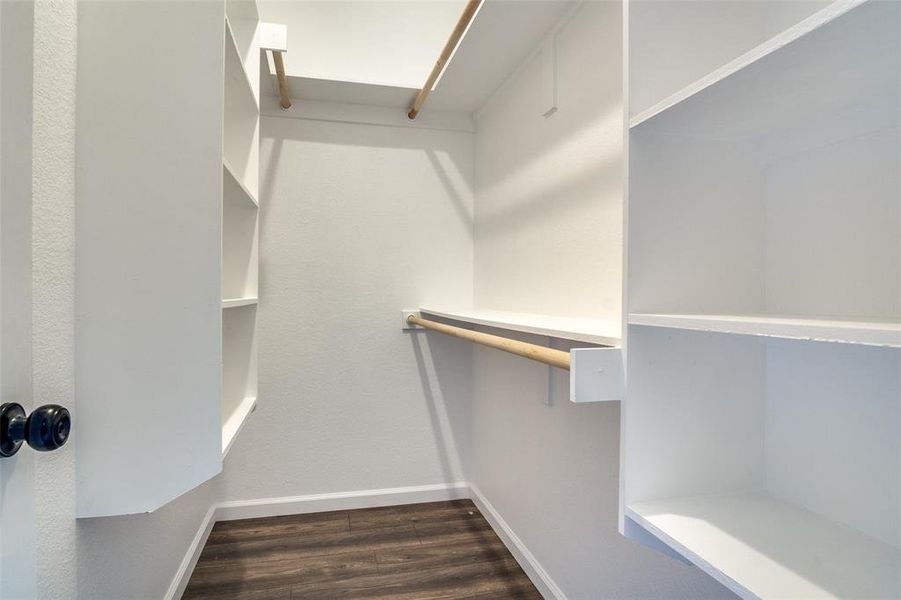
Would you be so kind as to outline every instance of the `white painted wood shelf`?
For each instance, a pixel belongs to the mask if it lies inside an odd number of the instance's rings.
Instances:
[[[867,0],[837,0],[797,24],[738,57],[645,110],[630,118],[630,128],[634,128],[707,89],[754,64],[765,59],[775,52],[839,17]]]
[[[255,297],[243,297],[241,298],[228,298],[222,300],[222,307],[223,309],[240,307],[247,306],[257,305],[259,300]]]
[[[898,372],[901,367],[901,293],[898,288],[901,115],[901,3],[839,0],[776,35],[751,23],[778,20],[783,5],[751,2],[743,24],[699,3],[682,17],[673,9],[668,27],[681,31],[720,20],[736,29],[718,32],[769,40],[665,99],[647,97],[647,108],[631,119],[628,137],[628,386],[623,406],[622,499],[625,516],[745,598],[901,598],[901,530],[898,429],[901,418]],[[690,63],[706,50],[715,56],[737,46],[710,39],[671,48],[677,59]],[[635,39],[652,39],[662,25],[650,18]],[[653,68],[647,68],[645,89],[653,89]],[[623,532],[633,538],[631,526],[624,521]]]
[[[619,346],[621,342],[621,324],[617,321],[563,317],[528,313],[513,312],[474,308],[448,308],[424,307],[419,310],[425,316],[432,315],[460,322],[556,338],[606,346]]]
[[[224,23],[225,36],[224,106],[222,160],[223,179],[221,255],[221,280],[222,368],[220,410],[221,438],[221,457],[225,456],[257,402],[256,308],[258,303],[259,161],[259,135],[260,111],[258,79],[261,54],[258,36],[259,14],[254,0],[227,0]]]
[[[630,314],[628,321],[630,325],[648,326],[701,331],[792,339],[901,348],[901,321],[882,322],[864,321],[836,318],[814,318],[799,316],[755,315],[658,314]]]
[[[244,203],[247,207],[258,208],[259,204],[255,194],[250,190],[238,176],[226,157],[223,157],[223,174],[224,196],[226,201],[240,204]]]
[[[744,598],[897,598],[901,593],[901,550],[812,513],[766,496],[749,494],[698,496],[658,500],[629,504],[625,514]]]
[[[431,112],[471,114],[481,107],[511,73],[532,55],[541,41],[560,19],[575,8],[575,2],[484,2],[434,87],[426,105],[417,121]],[[410,125],[405,114],[424,81],[410,81],[402,85],[386,85],[373,81],[345,81],[324,79],[313,76],[302,76],[292,70],[289,65],[288,80],[292,98],[298,108],[288,109],[290,115],[318,114],[329,108],[317,104],[334,103],[360,109],[360,105],[367,105],[370,116],[373,106],[389,107],[397,110],[402,118],[397,123]],[[277,87],[264,86],[267,95],[275,98]],[[270,78],[274,76],[274,66],[268,56]]]
[[[240,91],[242,101],[255,108],[256,112],[259,112],[259,103],[250,77],[244,65],[230,20],[226,17],[226,44],[225,75],[227,84],[233,84],[235,89]]]
[[[233,412],[227,416],[222,428],[222,438],[221,442],[222,452],[222,458],[226,456],[237,436],[243,428],[249,416],[256,409],[256,397],[248,397],[239,403]]]

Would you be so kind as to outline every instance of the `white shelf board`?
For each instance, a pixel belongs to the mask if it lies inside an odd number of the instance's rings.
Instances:
[[[578,6],[579,2],[574,0],[563,0],[555,2],[484,2],[434,87],[421,115],[430,111],[472,113],[482,107],[512,73],[530,57],[538,45],[557,23]],[[311,73],[300,73],[288,65],[288,81],[292,101],[309,101],[372,105],[395,108],[404,115],[420,89],[374,81],[343,81],[326,79]],[[277,97],[277,87],[274,83],[262,87],[265,94]],[[267,56],[270,80],[275,78],[271,57]]]
[[[221,445],[223,458],[226,456],[239,432],[240,432],[249,416],[253,411],[256,405],[256,397],[247,397],[241,402],[225,421],[222,428],[222,441]]]
[[[677,498],[634,503],[625,507],[627,516],[742,597],[751,598],[897,598],[901,592],[901,553],[899,549],[864,535],[846,526],[834,523],[807,511],[762,495],[752,494],[736,494]]]
[[[635,127],[644,122],[695,95],[703,90],[736,73],[844,14],[867,0],[837,0],[790,28],[754,48],[636,115],[630,119],[630,128]]]
[[[257,198],[235,173],[233,167],[225,157],[223,157],[224,194],[226,199],[233,198],[239,198],[249,206],[256,208],[259,206]]]
[[[226,83],[226,94],[231,89],[237,89],[242,97],[242,102],[253,108],[253,112],[259,114],[259,102],[254,91],[254,87],[244,65],[230,22],[226,17],[225,23],[226,27],[225,74],[226,82],[231,81],[235,82],[237,86],[230,86]]]
[[[254,297],[242,297],[238,298],[228,298],[222,300],[222,307],[223,309],[240,307],[254,305],[258,304],[258,298]]]
[[[771,337],[801,340],[867,345],[897,348],[901,347],[901,322],[872,322],[841,319],[833,317],[815,318],[796,316],[768,315],[720,315],[698,314],[633,314],[629,314],[628,325],[638,325],[700,331]]]
[[[431,315],[462,322],[551,337],[607,346],[619,346],[621,342],[621,325],[619,321],[595,319],[575,318],[474,308],[459,309],[428,307],[422,307],[419,311],[425,315]]]

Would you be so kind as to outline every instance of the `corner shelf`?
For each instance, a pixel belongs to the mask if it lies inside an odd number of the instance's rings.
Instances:
[[[877,322],[835,318],[814,318],[799,316],[759,315],[666,314],[629,314],[629,325],[660,327],[698,331],[761,336],[787,339],[867,345],[896,348],[901,348],[901,322]]]
[[[538,314],[513,312],[473,308],[430,308],[426,306],[420,309],[421,313],[467,323],[556,338],[606,346],[619,346],[621,342],[621,325],[619,321],[562,317]]]
[[[226,456],[238,434],[243,428],[249,415],[255,410],[256,404],[256,397],[246,397],[227,418],[223,424],[222,429],[222,458]]]
[[[763,495],[747,493],[674,498],[635,503],[625,507],[626,515],[742,597],[765,598],[881,598],[898,597],[901,592],[901,551],[885,543],[801,509]]]
[[[256,112],[259,113],[259,102],[256,96],[250,77],[245,68],[235,37],[230,20],[226,17],[226,43],[225,74],[227,90],[229,88],[228,83],[231,82],[237,85],[237,88],[241,90],[242,100],[255,108]]]
[[[226,201],[235,201],[246,204],[249,207],[258,208],[259,204],[255,194],[245,185],[237,175],[227,159],[223,156],[223,179],[224,189],[223,191]]]
[[[255,305],[258,303],[258,299],[255,297],[243,297],[241,298],[228,298],[222,300],[222,308],[224,309]]]
[[[224,23],[225,53],[222,163],[221,244],[221,277],[220,282],[222,341],[222,366],[220,407],[221,441],[220,451],[223,459],[257,403],[257,345],[256,324],[258,296],[259,174],[259,134],[260,108],[258,87],[253,81],[259,78],[256,68],[260,61],[260,48],[256,33],[259,19],[255,0],[227,0]]]
[[[836,1],[797,24],[724,65],[698,80],[629,119],[629,127],[634,128],[677,105],[706,89],[757,62],[853,9],[868,0],[836,0]]]

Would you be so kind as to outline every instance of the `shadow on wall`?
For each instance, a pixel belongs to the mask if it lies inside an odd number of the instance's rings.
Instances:
[[[442,469],[445,481],[467,481],[466,469],[469,462],[469,420],[471,413],[472,379],[460,379],[453,370],[443,368],[441,364],[455,364],[461,354],[471,359],[472,348],[469,342],[448,337],[439,333],[422,331],[409,331],[424,396],[428,406],[432,430],[442,463]]]

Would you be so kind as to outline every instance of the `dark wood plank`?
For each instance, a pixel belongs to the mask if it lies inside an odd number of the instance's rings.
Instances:
[[[509,557],[497,561],[465,564],[442,568],[354,578],[322,584],[292,586],[292,598],[302,598],[306,600],[318,600],[370,598],[390,598],[394,600],[428,600],[446,598],[464,598],[481,594],[508,592],[512,589],[520,590],[527,578],[513,558]]]
[[[252,539],[258,540],[298,535],[308,535],[314,533],[327,533],[346,532],[350,531],[349,518],[347,511],[248,519],[220,522],[215,525],[206,544],[215,544]]]
[[[444,502],[436,502],[365,509],[350,512],[349,516],[351,531],[366,529],[404,525],[413,525],[419,523],[429,523],[463,519],[478,519],[482,517],[471,500],[455,500]]]
[[[509,557],[509,552],[497,536],[479,544],[474,544],[470,542],[443,544],[433,543],[411,548],[382,550],[375,552],[379,573],[383,575],[397,573],[432,569],[476,563],[497,561]]]
[[[201,554],[200,561],[204,563],[212,561],[235,560],[247,560],[298,559],[314,556],[340,554],[354,551],[358,552],[371,551],[384,548],[395,548],[419,544],[419,539],[412,525],[396,527],[350,532],[299,534],[274,538],[235,540],[206,546]]]
[[[461,599],[533,599],[542,598],[487,522],[470,501],[466,500],[225,522],[216,525],[192,575],[184,597],[189,599],[260,600],[367,598],[400,600]]]
[[[190,580],[191,589],[197,593],[206,593],[212,590],[235,591],[256,587],[264,588],[306,583],[318,583],[341,580],[357,576],[378,574],[378,566],[375,554],[371,552],[353,552],[345,554],[318,556],[298,559],[284,558],[265,560],[246,559],[199,563]]]
[[[199,592],[192,590],[189,586],[181,600],[287,600],[291,600],[291,587],[267,588],[257,588],[234,591],[215,590],[208,593]]]

